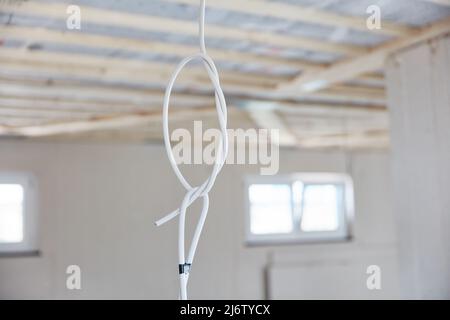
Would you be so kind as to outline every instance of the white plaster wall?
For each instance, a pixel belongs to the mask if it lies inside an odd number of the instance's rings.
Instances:
[[[0,145],[0,171],[30,171],[38,178],[40,202],[40,257],[0,257],[0,298],[60,298],[65,299],[100,298],[168,299],[177,297],[177,260],[176,256],[177,224],[173,222],[159,229],[153,226],[153,221],[178,206],[184,194],[169,166],[163,148],[159,146],[127,146],[123,145],[36,143],[17,141],[2,141]],[[211,194],[210,212],[198,250],[190,284],[190,297],[214,299],[307,298],[399,298],[395,234],[390,195],[389,156],[382,153],[355,153],[325,152],[319,153],[282,150],[280,157],[281,165],[280,173],[309,171],[348,172],[354,178],[356,208],[355,237],[351,243],[297,245],[249,248],[244,246],[244,175],[258,173],[256,166],[227,166],[222,172]],[[65,270],[69,264],[78,264],[82,269],[82,291],[68,291],[65,286],[66,277]],[[382,291],[369,291],[366,287],[366,267],[372,263],[382,266]],[[186,169],[197,183],[207,174],[207,168]],[[197,217],[196,211],[194,206],[189,215]]]
[[[392,154],[392,165],[395,196],[395,214],[398,224],[400,263],[403,295],[410,298],[450,299],[450,198],[449,194],[450,176],[450,38],[446,37],[399,53],[388,61],[386,70],[389,108],[391,116]]]

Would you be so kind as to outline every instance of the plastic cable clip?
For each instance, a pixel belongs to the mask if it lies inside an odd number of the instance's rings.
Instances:
[[[186,263],[184,264],[180,264],[179,267],[179,274],[187,274],[189,273],[191,268],[191,264]]]

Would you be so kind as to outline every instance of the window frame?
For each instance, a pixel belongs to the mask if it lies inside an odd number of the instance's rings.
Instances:
[[[310,173],[299,173],[271,176],[254,175],[245,177],[245,243],[248,245],[268,245],[291,244],[330,242],[338,242],[349,241],[353,236],[354,208],[354,199],[353,180],[348,174],[340,173],[318,172],[312,172]],[[291,233],[281,234],[266,234],[260,235],[251,233],[251,216],[250,218],[251,205],[249,195],[249,187],[254,184],[289,184],[293,190],[292,185],[297,181],[301,181],[304,185],[327,184],[342,185],[344,194],[343,213],[338,215],[339,222],[339,226],[337,230],[329,231],[313,231],[309,232],[301,231],[299,226],[294,228]],[[300,222],[295,215],[295,207],[293,207],[293,223]],[[292,198],[292,205],[296,202],[292,196]]]
[[[22,186],[23,190],[23,241],[16,243],[0,243],[0,255],[19,254],[37,252],[38,224],[37,195],[37,185],[35,177],[31,173],[17,172],[0,172],[0,184],[17,184]]]

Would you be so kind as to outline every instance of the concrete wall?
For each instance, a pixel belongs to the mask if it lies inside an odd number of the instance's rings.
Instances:
[[[399,247],[402,276],[402,285],[404,296],[411,298],[450,298],[450,198],[449,194],[450,176],[450,37],[416,47],[398,54],[388,62],[386,70],[389,108],[391,112],[393,177],[395,184],[395,211],[398,223]]]
[[[163,148],[159,146],[142,146],[61,144],[0,141],[0,171],[16,170],[32,172],[38,178],[40,201],[40,257],[0,257],[0,298],[107,298],[168,299],[177,297],[177,223],[173,222],[159,229],[153,226],[153,221],[177,207],[184,194],[169,166]],[[399,298],[395,235],[390,196],[389,157],[382,153],[309,153],[283,149],[280,155],[280,173],[311,171],[348,172],[354,178],[356,205],[355,239],[348,243],[296,245],[269,247],[244,247],[244,175],[258,173],[257,166],[226,166],[210,195],[211,203],[210,212],[198,250],[189,288],[191,298],[227,299],[294,298]],[[373,264],[382,266],[382,291],[369,291],[366,287],[366,267]],[[82,270],[82,291],[70,291],[66,289],[66,266],[78,264]],[[207,168],[186,169],[197,183],[207,174]],[[196,206],[189,213],[196,217]]]

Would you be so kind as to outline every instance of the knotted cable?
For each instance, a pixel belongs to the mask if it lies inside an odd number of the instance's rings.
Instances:
[[[209,203],[209,198],[208,194],[213,186],[215,181],[225,162],[228,152],[227,119],[227,108],[225,98],[221,87],[217,69],[213,61],[206,51],[204,34],[205,14],[206,0],[200,0],[199,29],[200,52],[185,58],[179,63],[171,77],[165,92],[163,107],[163,129],[165,148],[172,168],[181,183],[186,188],[187,192],[179,208],[154,223],[158,226],[164,224],[179,215],[178,246],[180,292],[179,296],[181,300],[187,300],[187,286],[190,270],[201,233],[208,213]],[[170,141],[168,118],[168,114],[170,99],[174,84],[179,74],[186,65],[193,60],[201,60],[209,76],[210,80],[214,87],[215,95],[215,101],[221,135],[217,145],[217,149],[215,161],[210,175],[201,185],[194,187],[189,184],[181,172],[174,157]],[[203,199],[203,207],[192,239],[190,248],[187,257],[185,255],[185,230],[186,210],[192,203],[200,197]]]

